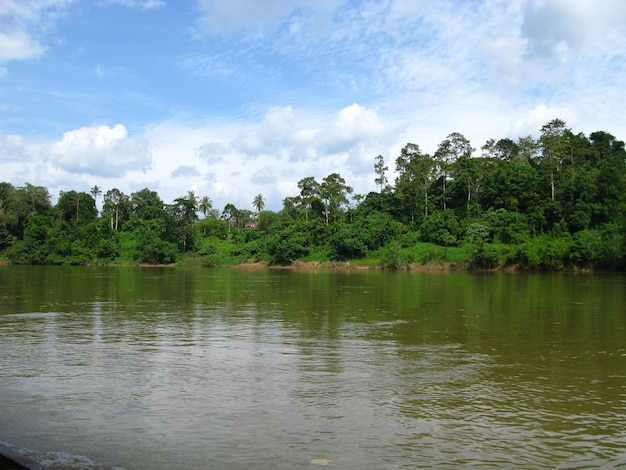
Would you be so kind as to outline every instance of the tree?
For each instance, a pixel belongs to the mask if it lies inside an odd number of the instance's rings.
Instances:
[[[573,158],[572,146],[570,140],[572,133],[566,126],[565,122],[559,119],[555,119],[541,127],[541,136],[539,140],[541,147],[541,165],[549,175],[551,200],[555,201],[556,195],[556,173],[561,170],[564,161],[569,158]]]
[[[387,170],[388,172],[388,167],[384,163],[384,159],[382,155],[378,155],[376,158],[376,162],[374,166],[375,172],[378,176],[375,180],[375,184],[380,185],[380,192],[383,192],[383,190],[388,181],[386,175]]]
[[[320,188],[320,196],[324,204],[325,212],[326,226],[329,222],[329,214],[332,212],[336,214],[341,211],[343,206],[348,205],[349,201],[347,197],[353,190],[351,187],[346,185],[345,179],[341,177],[338,173],[332,173],[323,179]]]
[[[132,218],[142,220],[147,220],[162,219],[164,216],[164,206],[163,202],[157,193],[146,188],[142,189],[142,190],[132,193],[130,200],[132,208]]]
[[[23,240],[29,217],[37,215],[42,215],[46,216],[50,214],[52,207],[50,202],[50,198],[47,188],[36,186],[26,183],[24,187],[20,187],[16,188],[9,183],[2,183],[0,187],[0,237],[0,246],[5,245],[9,245],[13,239]]]
[[[237,222],[236,221],[238,216],[238,210],[233,204],[229,203],[224,207],[222,214],[222,218],[227,221],[228,225],[228,232],[230,233],[232,226],[233,221]]]
[[[418,208],[419,200],[423,198],[423,212],[425,216],[428,216],[429,211],[428,207],[429,203],[429,190],[435,175],[436,164],[428,154],[423,154],[417,144],[407,143],[396,160],[396,170],[399,175],[396,181],[396,192],[400,194],[404,199],[409,201],[410,212],[411,216],[411,223],[415,224],[415,214]]]
[[[308,223],[308,213],[312,206],[314,201],[320,197],[320,184],[316,181],[314,177],[306,177],[298,182],[298,186],[300,190],[300,201],[304,207],[305,215],[305,219]]]
[[[519,137],[516,144],[519,149],[519,159],[523,161],[530,162],[536,158],[539,150],[539,143],[531,136],[529,135],[525,137]]]
[[[626,212],[626,152],[624,142],[618,140],[609,133],[599,131],[590,134],[592,157],[595,166],[599,171],[596,181],[598,188],[598,203],[606,210],[606,222],[618,222]]]
[[[474,150],[467,139],[461,133],[455,132],[447,137],[439,146],[435,154],[435,158],[439,163],[443,177],[442,179],[443,191],[443,209],[446,210],[446,181],[448,173],[452,172],[457,179],[461,180],[466,187],[467,199],[468,203],[471,201],[472,189],[476,175],[471,160],[472,154]]]
[[[263,197],[262,194],[257,194],[254,199],[253,202],[253,207],[256,209],[257,217],[264,208],[265,206],[265,202]]]
[[[101,188],[96,185],[95,185],[91,188],[90,193],[96,202],[99,196],[102,195],[102,191]]]
[[[511,162],[521,158],[522,150],[521,146],[516,143],[512,140],[508,138],[504,138],[497,141],[493,139],[489,139],[481,148],[484,157],[501,160],[507,162]]]
[[[83,223],[88,222],[96,218],[98,213],[94,200],[91,195],[84,192],[77,192],[72,190],[67,192],[61,191],[56,207],[59,217],[66,222],[74,221]]]
[[[192,226],[194,222],[198,220],[196,211],[197,207],[197,202],[194,197],[189,197],[194,194],[188,194],[188,198],[178,198],[174,200],[174,203],[166,207],[167,212],[173,221],[167,228],[173,235],[177,241],[183,253],[187,252],[188,246],[192,247]]]
[[[198,208],[201,213],[206,217],[209,212],[211,211],[212,207],[212,203],[211,199],[207,196],[203,196],[198,204]]]
[[[189,190],[187,194],[187,198],[186,199],[194,206],[194,210],[197,210],[198,208],[198,200],[194,190]]]
[[[104,195],[103,216],[109,217],[110,221],[110,226],[116,231],[120,229],[120,221],[128,220],[131,208],[130,203],[130,198],[123,193],[118,188],[113,188]]]

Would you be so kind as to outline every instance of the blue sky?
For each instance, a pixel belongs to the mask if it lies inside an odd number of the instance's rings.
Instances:
[[[308,175],[320,179],[337,171],[360,195],[375,190],[374,158],[382,153],[391,171],[401,148],[409,141],[432,153],[450,132],[462,132],[477,150],[490,138],[537,136],[542,125],[558,116],[575,132],[605,131],[626,140],[626,4],[621,0],[348,0],[1,0],[0,5],[0,179],[21,187],[26,182],[47,187],[55,200],[60,190],[87,191],[96,184],[106,191],[115,187],[128,194],[148,186],[168,203],[192,190],[199,196],[209,196],[219,211],[228,203],[251,210],[255,194],[264,194],[267,209],[280,210],[283,198],[298,194],[297,182]]]

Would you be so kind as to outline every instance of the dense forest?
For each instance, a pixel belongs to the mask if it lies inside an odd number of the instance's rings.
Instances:
[[[53,207],[48,189],[28,184],[20,188],[6,182],[0,183],[0,258],[15,264],[108,264],[173,263],[215,266],[257,261],[272,264],[288,264],[298,261],[350,261],[393,269],[418,264],[448,263],[463,269],[488,269],[512,267],[535,270],[598,269],[625,270],[626,264],[626,152],[624,142],[603,131],[575,135],[562,120],[556,119],[543,126],[539,138],[489,139],[478,152],[461,133],[451,133],[430,156],[413,143],[407,143],[395,160],[395,181],[389,181],[389,166],[381,155],[373,159],[377,190],[366,195],[353,195],[353,190],[337,172],[318,181],[312,176],[298,181],[299,194],[285,198],[280,212],[267,211],[261,193],[251,203],[251,211],[227,204],[220,213],[208,196],[197,197],[192,191],[166,205],[156,192],[147,188],[127,195],[116,189],[105,191],[95,186],[88,192],[62,191]],[[101,214],[95,203],[102,197]]]

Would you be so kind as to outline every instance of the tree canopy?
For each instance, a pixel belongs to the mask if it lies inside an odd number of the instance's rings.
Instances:
[[[15,263],[46,264],[129,263],[167,263],[193,258],[208,266],[253,260],[287,264],[298,260],[372,259],[386,267],[456,258],[460,266],[484,268],[514,266],[530,269],[626,268],[626,152],[624,142],[604,131],[574,134],[564,121],[555,118],[541,128],[538,140],[530,136],[486,140],[478,154],[466,137],[456,131],[447,136],[431,156],[409,141],[395,157],[395,180],[389,185],[388,167],[382,155],[373,156],[374,185],[378,190],[365,195],[355,195],[343,176],[334,172],[318,181],[311,175],[297,181],[298,193],[284,198],[281,211],[265,211],[265,197],[259,193],[250,203],[255,212],[227,203],[221,212],[213,206],[210,196],[197,196],[193,190],[166,205],[155,191],[146,188],[127,195],[116,188],[62,191],[53,206],[47,188],[27,184],[18,188],[7,182],[0,182],[0,257]],[[102,210],[99,214],[95,202],[102,196]]]

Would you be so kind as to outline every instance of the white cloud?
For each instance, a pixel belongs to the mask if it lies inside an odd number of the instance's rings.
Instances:
[[[274,107],[269,110],[261,123],[248,127],[232,142],[231,147],[249,156],[272,155],[278,159],[294,161],[317,157],[332,156],[346,151],[358,143],[367,144],[375,142],[393,142],[399,133],[399,126],[392,124],[378,116],[375,111],[355,103],[340,110],[335,116],[316,116],[303,112],[295,113],[292,107]]]
[[[524,116],[516,121],[512,128],[515,136],[526,136],[531,135],[538,138],[541,127],[556,118],[562,119],[569,124],[578,120],[576,114],[567,108],[558,108],[550,107],[542,103],[531,110]]]
[[[65,8],[78,0],[1,0],[0,5],[0,61],[32,59],[39,57],[45,52],[46,48],[42,43],[52,29],[51,26]],[[52,41],[63,41],[59,38],[51,38]]]
[[[23,161],[24,157],[27,152],[26,145],[23,140],[22,136],[14,134],[3,134],[0,130],[0,162],[4,163],[9,162],[18,162]]]
[[[15,29],[8,32],[4,32],[0,31],[0,61],[35,58],[41,56],[45,49],[36,41],[32,39],[28,33],[24,31]]]
[[[107,125],[86,127],[66,132],[61,140],[51,145],[50,152],[50,160],[57,166],[69,172],[76,173],[83,173],[108,177],[120,177],[130,171],[145,171],[150,168],[151,160],[151,153],[148,142],[143,137],[135,136],[128,136],[127,131],[124,125],[118,124],[111,128]]]
[[[626,4],[619,0],[605,0],[601,2],[593,0],[578,0],[574,2],[566,0],[552,0],[548,1],[528,0],[523,8],[523,22],[521,30],[528,43],[528,55],[533,56],[541,56],[560,59],[570,53],[579,51],[584,47],[589,47],[595,42],[612,34],[617,28],[621,29],[626,18]]]
[[[267,0],[197,0],[206,35],[189,44],[180,38],[161,51],[175,53],[170,62],[184,69],[173,89],[171,75],[154,73],[164,62],[150,63],[151,53],[134,63],[128,88],[107,96],[114,105],[146,83],[145,94],[151,93],[150,108],[125,105],[123,122],[149,126],[144,135],[130,135],[124,126],[79,128],[75,122],[111,122],[115,109],[102,101],[62,128],[71,130],[55,143],[35,142],[20,136],[17,121],[36,122],[20,110],[0,124],[9,127],[0,137],[1,172],[14,180],[40,183],[117,186],[126,192],[150,186],[167,202],[192,190],[212,198],[217,208],[229,203],[246,208],[257,193],[266,195],[268,208],[279,209],[282,198],[297,194],[297,181],[309,175],[320,179],[336,171],[360,194],[374,189],[373,158],[382,153],[390,169],[402,146],[412,141],[429,153],[451,132],[462,132],[477,149],[489,138],[537,135],[542,125],[557,117],[581,131],[607,130],[622,139],[626,39],[622,26],[626,21],[626,3],[622,0],[535,0],[427,1]],[[49,12],[61,12],[71,1],[37,0],[0,0],[0,29],[6,37],[15,30],[42,50],[14,47],[25,58],[53,47],[48,29],[39,27]],[[94,96],[105,91],[116,65],[105,57],[93,56],[83,69],[105,78],[78,84]],[[10,97],[9,90],[18,88],[15,74],[0,66],[8,91],[0,90],[5,109],[28,108],[27,99]],[[130,8],[157,8],[163,1],[109,0]],[[144,17],[169,27],[169,10]],[[68,96],[68,88],[51,85],[45,95]],[[178,22],[190,13],[177,3],[169,2],[167,8],[179,8]],[[40,132],[34,123],[23,135]],[[70,35],[68,45],[79,47]],[[22,171],[15,164],[24,161]]]

